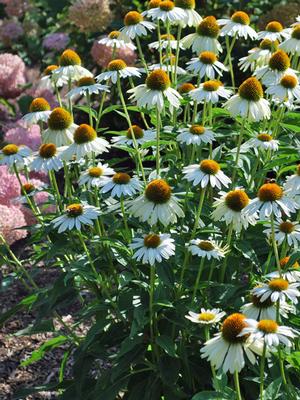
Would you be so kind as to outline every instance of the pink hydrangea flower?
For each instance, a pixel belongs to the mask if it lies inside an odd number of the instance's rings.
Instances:
[[[67,34],[60,32],[55,32],[57,33],[52,33],[46,36],[43,41],[43,47],[49,50],[51,50],[60,51],[65,49],[70,40],[69,36]]]
[[[98,43],[98,40],[95,40],[91,49],[91,54],[94,61],[101,67],[106,68],[108,64],[112,59],[113,48],[106,46],[103,44]],[[132,66],[135,64],[137,57],[136,53],[133,49],[126,48],[117,49],[115,58],[118,58],[124,60],[128,66]]]
[[[74,23],[79,30],[85,32],[101,32],[105,31],[108,26],[111,22],[113,18],[112,13],[110,9],[110,0],[77,0],[69,9],[69,17],[71,22]]]
[[[25,238],[27,235],[26,229],[17,229],[26,226],[26,221],[24,215],[19,207],[13,206],[8,207],[7,205],[0,204],[0,232],[7,242],[10,245],[21,239]]]
[[[0,54],[0,72],[1,70],[0,79],[0,96],[7,98],[15,98],[20,94],[22,90],[22,86],[26,83],[25,76],[25,64],[19,56],[7,53],[3,53],[5,54]]]
[[[10,128],[5,134],[4,138],[6,142],[11,143],[18,145],[24,145],[28,147],[34,151],[38,150],[41,144],[41,140],[40,127],[37,125],[33,125],[28,128],[24,126],[23,122],[19,120],[15,124],[15,126]]]
[[[10,173],[6,165],[2,165],[4,166],[0,166],[0,204],[10,206],[16,197],[20,196],[20,185],[15,175]],[[25,183],[26,181],[25,177],[21,175],[21,179],[22,183]]]

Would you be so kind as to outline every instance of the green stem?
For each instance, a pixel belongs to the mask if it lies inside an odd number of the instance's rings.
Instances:
[[[175,66],[174,75],[175,80],[174,85],[176,89],[177,86],[177,71],[179,62],[180,48],[180,42],[182,31],[182,27],[180,23],[178,27],[177,38],[177,44],[176,51]]]
[[[136,41],[138,50],[140,57],[140,58],[145,69],[148,76],[149,72],[148,67],[146,62],[145,59],[142,48],[139,37],[137,35],[136,37]]]
[[[204,331],[206,343],[209,339],[210,340],[209,326],[205,325],[204,326]],[[213,378],[216,378],[216,374],[215,369],[212,363],[210,363],[211,367],[211,370]]]
[[[225,256],[222,267],[221,271],[220,282],[222,283],[224,282],[227,266],[228,258],[229,257]],[[233,224],[232,222],[229,226],[227,238],[227,245],[230,246],[231,244],[233,232]]]
[[[104,91],[102,95],[102,96],[99,107],[97,119],[96,126],[96,130],[97,132],[100,124],[100,123],[102,115],[102,111],[103,111],[104,104],[106,97],[106,91]]]
[[[161,33],[160,24],[160,20],[158,20],[157,23],[158,38],[159,50],[159,59],[160,67],[161,69],[163,64],[162,59],[162,55],[161,38]]]
[[[240,388],[239,379],[239,375],[238,371],[235,371],[234,374],[234,381],[235,385],[236,395],[237,400],[242,400],[242,398]]]
[[[78,231],[78,236],[81,244],[87,257],[93,272],[95,276],[97,282],[99,282],[99,275],[95,267],[93,260],[89,251],[85,243],[85,241],[81,232],[82,231]]]
[[[120,205],[123,217],[124,224],[126,235],[125,233],[126,239],[129,243],[131,239],[131,233],[129,228],[128,225],[125,209],[124,204],[124,199],[122,194],[120,200]]]
[[[235,90],[235,83],[233,67],[232,62],[231,54],[236,38],[236,36],[234,36],[232,42],[230,46],[228,35],[227,37],[226,35],[225,39],[227,51],[227,56],[225,61],[225,65],[228,60],[230,72],[232,84],[233,89]]]
[[[271,237],[274,253],[277,267],[279,274],[280,277],[282,277],[282,273],[281,269],[279,256],[278,252],[277,243],[275,237],[275,230],[274,219],[274,215],[272,212],[271,217]]]
[[[160,116],[160,112],[157,106],[156,119],[156,128],[157,132],[156,137],[156,169],[157,177],[159,176],[160,170],[160,129],[161,123]]]
[[[199,224],[199,220],[201,215],[201,213],[203,206],[204,201],[206,192],[206,188],[207,187],[203,188],[200,194],[198,209],[196,214],[195,221],[191,236],[191,239],[194,239]]]
[[[92,128],[93,126],[93,121],[92,110],[91,101],[91,97],[88,91],[86,91],[87,102],[89,110],[89,123]]]
[[[245,130],[246,120],[246,118],[243,118],[241,126],[241,128],[238,140],[236,156],[234,164],[234,169],[232,177],[232,183],[233,185],[236,177],[238,166],[239,159],[241,147]]]
[[[264,370],[265,366],[266,352],[266,344],[264,341],[262,356],[261,355],[260,370],[260,400],[263,400],[264,398],[264,393],[263,395],[264,389]]]
[[[198,273],[196,278],[196,282],[195,283],[193,292],[192,297],[191,305],[192,305],[195,299],[197,293],[200,280],[203,270],[204,267],[205,257],[202,257],[200,263],[199,270],[198,268]]]
[[[52,187],[56,194],[57,201],[59,210],[62,211],[63,208],[62,201],[58,186],[54,170],[50,170],[49,172],[49,176]]]

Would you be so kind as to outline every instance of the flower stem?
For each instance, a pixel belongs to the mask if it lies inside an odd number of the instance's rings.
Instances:
[[[91,97],[88,91],[86,91],[87,103],[88,103],[89,113],[89,123],[92,128],[93,126],[93,121],[92,110],[91,101]]]
[[[198,273],[196,279],[192,296],[191,305],[192,305],[195,299],[197,293],[200,280],[203,270],[204,267],[205,257],[202,257],[200,263],[199,270],[198,268]]]
[[[130,228],[129,230],[126,214],[124,204],[124,199],[122,194],[120,200],[120,205],[123,217],[124,224],[126,235],[125,235],[128,242],[130,242],[131,238]]]
[[[260,370],[260,400],[263,400],[264,396],[263,391],[264,393],[264,370],[265,366],[266,352],[266,344],[264,341],[262,356],[261,355]]]
[[[230,72],[232,84],[233,89],[235,89],[235,83],[233,67],[232,62],[231,54],[234,44],[235,44],[236,36],[233,37],[231,45],[230,45],[228,36],[226,36],[225,39],[226,43],[227,55],[225,62],[225,66],[228,61]]]
[[[236,396],[237,400],[242,400],[241,392],[240,390],[239,375],[238,371],[235,371],[233,377],[234,375],[234,380],[236,392]]]
[[[58,186],[54,170],[49,170],[49,177],[52,187],[56,194],[57,201],[59,210],[62,211],[63,208],[62,203],[61,197]]]
[[[149,71],[148,68],[143,52],[139,37],[137,35],[136,37],[136,41],[138,50],[140,57],[140,58],[145,69],[148,76]]]
[[[177,83],[177,72],[179,60],[180,48],[180,42],[182,30],[182,27],[180,23],[178,27],[177,37],[177,41],[176,54],[175,63],[174,78],[175,78],[174,85],[176,89]]]
[[[158,19],[157,24],[158,37],[159,51],[159,58],[160,66],[161,68],[163,64],[162,59],[162,54],[161,39],[161,35],[160,22]]]
[[[222,267],[221,271],[220,282],[223,283],[224,281],[227,267],[228,257],[225,256]],[[227,238],[227,245],[230,246],[231,244],[233,232],[233,224],[232,222],[229,226]]]
[[[243,118],[241,125],[241,128],[239,136],[237,145],[237,149],[236,156],[234,164],[234,170],[232,176],[232,183],[233,185],[236,177],[238,166],[239,159],[241,147],[245,130],[246,122],[246,118]]]
[[[191,236],[191,239],[194,239],[199,224],[199,220],[201,215],[201,213],[203,206],[204,201],[206,192],[206,187],[202,189],[200,196],[198,208],[195,219],[195,221]]]
[[[149,312],[150,328],[150,332],[151,342],[153,345],[154,341],[154,321],[153,304],[154,300],[155,282],[155,266],[154,264],[150,266],[150,277],[149,296]]]
[[[156,118],[156,128],[157,132],[156,137],[156,169],[157,177],[159,176],[160,172],[160,133],[160,124],[161,126],[160,112],[157,106]]]
[[[272,212],[271,217],[271,237],[274,253],[277,267],[279,274],[280,277],[282,277],[282,273],[278,251],[277,244],[275,236],[275,230],[274,219],[274,215]]]

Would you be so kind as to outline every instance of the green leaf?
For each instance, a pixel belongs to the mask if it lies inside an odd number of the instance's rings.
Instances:
[[[9,310],[4,313],[0,315],[0,326],[7,321],[7,320],[18,312],[24,309],[30,308],[31,305],[37,300],[38,296],[38,294],[34,294],[28,296],[23,299],[16,305]]]
[[[280,125],[285,128],[292,131],[292,132],[299,133],[300,133],[300,127],[296,125],[289,124],[283,123],[280,124]]]
[[[44,332],[54,332],[55,328],[54,329],[53,320],[50,319],[46,320],[38,321],[36,324],[30,325],[24,329],[18,331],[13,335],[18,336],[26,336]]]
[[[174,340],[173,340],[169,337],[165,335],[161,335],[156,338],[156,342],[168,355],[172,357],[176,357],[176,353],[175,344]]]
[[[225,400],[229,399],[229,397],[223,393],[219,392],[205,391],[198,393],[197,394],[193,396],[191,400],[210,400],[212,399]]]
[[[282,379],[280,378],[279,378],[274,381],[265,389],[264,394],[264,399],[267,400],[275,400],[279,398],[280,396],[280,388],[282,383]]]

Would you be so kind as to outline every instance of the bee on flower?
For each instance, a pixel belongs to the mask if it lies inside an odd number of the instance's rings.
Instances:
[[[228,99],[232,93],[232,91],[224,88],[223,83],[217,80],[209,80],[199,85],[199,88],[194,89],[190,93],[190,97],[198,103],[205,102],[209,102],[213,104],[217,103],[220,98]]]
[[[170,234],[160,234],[150,233],[140,238],[134,238],[130,246],[134,251],[133,258],[140,262],[140,261],[144,264],[154,265],[156,262],[161,263],[164,259],[168,260],[172,256],[175,254],[175,248],[174,239],[172,239]]]
[[[134,143],[133,136],[138,144],[142,145],[147,142],[155,140],[156,135],[156,131],[153,129],[143,129],[139,126],[137,125],[132,125],[127,131],[125,136],[123,135],[112,137],[111,141],[116,145],[119,145],[134,146]]]
[[[137,47],[132,43],[130,38],[125,36],[124,32],[122,36],[120,31],[112,31],[108,34],[109,35],[102,38],[97,43],[102,44],[106,46],[106,47],[110,47],[114,49],[129,49],[134,51]]]
[[[61,55],[59,61],[59,68],[53,70],[52,74],[54,79],[61,79],[66,82],[73,82],[78,80],[83,77],[93,77],[93,74],[81,65],[81,59],[77,53],[70,49],[66,49]]]
[[[217,55],[212,52],[206,51],[201,53],[200,53],[198,58],[193,58],[186,64],[188,65],[187,70],[199,76],[201,79],[206,76],[213,81],[217,75],[222,76],[224,71],[229,71],[222,63],[218,61]]]
[[[211,144],[214,140],[214,132],[209,128],[205,127],[201,125],[191,125],[186,128],[182,128],[178,130],[179,134],[177,135],[176,140],[180,142],[181,144],[190,145],[194,145],[199,146],[204,143],[205,144]]]
[[[202,189],[209,185],[214,188],[216,186],[219,190],[223,184],[226,188],[231,183],[231,179],[225,175],[220,166],[217,162],[213,160],[207,159],[208,160],[203,160],[198,164],[189,165],[183,169],[184,179],[187,179],[190,183],[191,181],[194,187],[200,185]]]
[[[96,220],[100,214],[100,210],[93,206],[85,204],[77,203],[73,203],[66,207],[64,214],[52,220],[52,222],[54,229],[58,229],[58,233],[61,233],[67,230],[71,230],[75,229],[79,231],[82,229],[82,225],[89,225],[89,226],[93,225],[94,220]]]
[[[101,190],[101,193],[106,193],[110,192],[111,197],[116,198],[114,197],[120,198],[124,196],[132,196],[137,193],[141,191],[142,187],[141,183],[137,177],[132,177],[128,174],[123,172],[117,172],[104,184]]]
[[[115,171],[111,168],[110,168],[108,164],[102,164],[100,161],[95,167],[91,167],[82,173],[81,174],[78,181],[79,186],[83,186],[86,185],[88,189],[102,187],[110,181],[111,176],[115,174]]]
[[[220,244],[212,240],[211,240],[192,239],[189,243],[188,248],[192,255],[195,255],[199,257],[203,257],[208,259],[209,260],[214,259],[219,260],[225,257],[225,256],[229,249],[228,246],[221,247]]]
[[[39,122],[47,122],[48,119],[51,113],[50,108],[48,101],[43,98],[35,98],[31,103],[29,109],[30,112],[26,114],[22,117],[23,122],[24,120],[25,125],[30,126],[35,124],[39,124]]]
[[[130,77],[140,77],[141,73],[138,68],[134,67],[128,67],[124,61],[120,59],[118,59],[110,61],[107,68],[108,70],[96,76],[96,80],[99,82],[110,80],[114,84],[116,84],[118,79],[124,79]]]
[[[189,319],[192,322],[200,325],[207,326],[211,326],[216,324],[222,320],[222,318],[227,314],[224,312],[217,308],[210,309],[200,308],[200,313],[196,313],[192,311],[189,311],[185,318]]]
[[[237,11],[232,15],[230,19],[220,19],[216,21],[222,28],[220,32],[221,37],[227,35],[233,37],[242,37],[245,39],[249,38],[253,40],[257,39],[257,34],[254,29],[250,27],[250,18],[248,14],[242,11]]]
[[[217,54],[223,51],[221,44],[217,40],[220,32],[220,28],[215,17],[213,16],[209,16],[204,18],[201,23],[197,27],[195,33],[187,35],[181,41],[185,49],[192,48],[192,51],[198,54],[207,51]]]
[[[66,96],[70,98],[72,98],[76,96],[83,96],[87,97],[92,95],[94,94],[98,94],[104,91],[109,93],[109,89],[107,85],[104,85],[97,83],[93,77],[83,77],[78,80],[80,81],[76,82],[76,87],[72,89],[72,90],[68,92]]]
[[[121,35],[120,34],[120,39],[124,39],[123,38],[125,34],[125,41],[128,37],[131,39],[135,39],[136,36],[140,37],[142,36],[146,36],[149,32],[153,31],[156,27],[152,22],[146,21],[144,19],[143,15],[136,11],[130,11],[125,15],[124,20],[124,27],[120,29]]]
[[[60,107],[56,107],[58,108],[53,109],[47,121],[48,127],[42,134],[42,139],[43,143],[52,143],[59,147],[67,145],[73,143],[73,134],[78,126],[73,123],[73,118],[71,114],[66,110]]]

